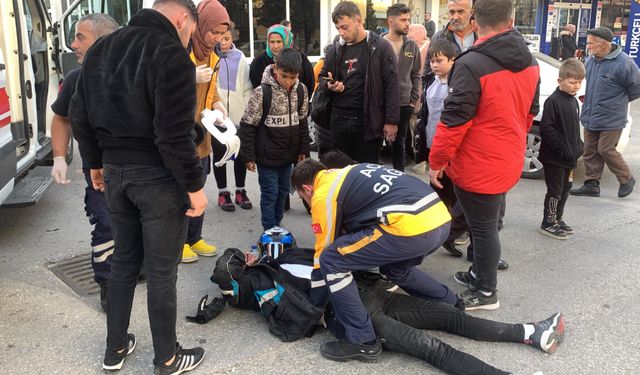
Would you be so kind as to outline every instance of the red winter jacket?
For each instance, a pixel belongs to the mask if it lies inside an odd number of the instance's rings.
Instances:
[[[529,51],[521,34],[515,29],[481,38],[466,52],[458,56],[449,76],[449,91],[435,135],[429,157],[430,168],[436,170],[446,167],[447,173],[456,185],[466,191],[483,194],[497,194],[506,192],[518,182],[524,162],[526,136],[539,109],[539,68],[536,60]]]

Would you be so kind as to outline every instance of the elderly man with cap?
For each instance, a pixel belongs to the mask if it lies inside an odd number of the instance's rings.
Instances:
[[[584,128],[584,151],[583,158],[586,170],[584,186],[570,191],[570,195],[591,196],[600,196],[599,182],[605,165],[615,174],[620,183],[618,198],[626,197],[633,191],[635,180],[628,166],[619,152],[615,148],[626,125],[629,103],[640,97],[640,71],[632,58],[623,52],[621,47],[612,43],[614,35],[611,30],[605,27],[598,27],[587,31],[587,49],[590,55],[586,61],[586,92],[580,120]]]

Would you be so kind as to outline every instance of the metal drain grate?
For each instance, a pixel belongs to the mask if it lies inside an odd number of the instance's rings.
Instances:
[[[61,280],[79,295],[84,297],[96,295],[100,293],[100,287],[94,280],[94,276],[91,261],[91,253],[77,256],[54,263],[48,265],[48,268]]]

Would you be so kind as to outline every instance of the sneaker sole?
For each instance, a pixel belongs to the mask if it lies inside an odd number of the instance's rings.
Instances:
[[[181,263],[192,263],[196,262],[199,258],[197,257],[194,257],[190,258],[183,258],[181,259]]]
[[[459,239],[455,239],[454,242],[455,245],[464,245],[468,243],[469,241],[469,237],[467,237],[463,240]]]
[[[564,316],[561,314],[557,314],[553,324],[548,330],[544,332],[541,338],[541,342],[547,343],[540,348],[545,352],[550,353],[554,353],[557,349],[560,343],[564,340],[565,332],[565,325]]]
[[[235,211],[235,206],[231,205],[232,206],[219,206],[223,211],[227,212],[231,212]]]
[[[570,192],[569,194],[575,196],[579,196],[596,197],[600,197],[600,193],[574,193]]]
[[[567,236],[563,237],[556,235],[545,230],[541,228],[539,228],[538,231],[539,233],[548,237],[560,240],[565,240],[569,238]]]
[[[353,360],[357,360],[366,363],[376,363],[378,360],[380,355],[372,356],[357,354],[351,356],[345,357],[336,357],[326,354],[323,352],[321,352],[322,356],[330,360],[338,362],[347,362]]]
[[[106,365],[103,362],[103,370],[111,372],[119,371],[122,368],[125,361],[126,357],[133,353],[135,349],[137,344],[137,340],[134,340],[133,345],[128,351],[126,355],[122,359],[122,361],[115,365],[110,366]]]
[[[482,305],[467,307],[469,306],[465,306],[465,311],[484,310],[495,310],[499,308],[500,306],[500,304],[498,300],[497,302],[493,304]]]
[[[252,204],[250,203],[246,204],[245,202],[244,204],[242,203],[235,202],[235,204],[239,206],[242,209],[249,210],[247,209],[252,209]]]
[[[192,248],[192,251],[200,256],[208,257],[212,257],[218,255],[218,250],[217,250],[210,252],[204,252],[196,250]],[[197,258],[196,259],[197,261]]]

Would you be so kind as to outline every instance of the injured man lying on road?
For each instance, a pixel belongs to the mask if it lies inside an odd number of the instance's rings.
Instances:
[[[459,351],[427,333],[425,330],[438,330],[480,341],[521,343],[533,346],[547,353],[553,353],[564,338],[565,322],[562,314],[557,313],[546,319],[536,323],[511,324],[476,318],[449,304],[432,301],[404,294],[399,290],[392,292],[395,286],[378,274],[367,272],[356,272],[352,275],[356,281],[361,299],[371,317],[374,329],[385,350],[407,354],[420,359],[449,374],[510,374],[488,364],[469,354]],[[237,249],[227,249],[218,260],[211,280],[218,284],[222,292],[222,297],[216,298],[208,304],[205,296],[200,302],[196,316],[187,319],[203,324],[214,318],[224,309],[226,303],[236,307],[260,311],[267,320],[270,332],[284,341],[292,341],[305,337],[310,337],[318,327],[326,326],[340,339],[343,331],[334,316],[330,305],[323,311],[312,304],[308,297],[314,250],[302,248],[292,248],[280,249],[278,259],[271,257],[265,249],[258,259]],[[357,359],[366,361],[366,357],[353,356],[342,360]]]

